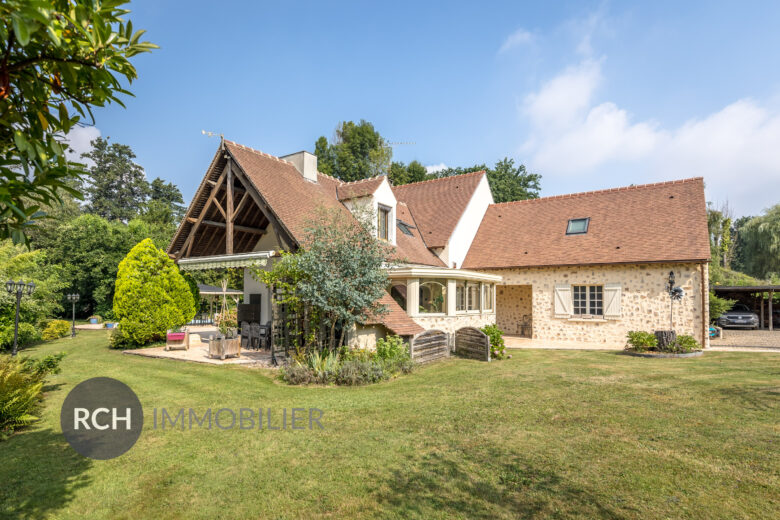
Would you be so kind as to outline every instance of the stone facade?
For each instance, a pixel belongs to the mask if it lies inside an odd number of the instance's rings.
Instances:
[[[641,264],[483,270],[504,277],[496,288],[497,297],[498,323],[508,333],[518,333],[513,321],[527,313],[529,290],[532,310],[532,338],[541,340],[572,341],[618,345],[625,343],[626,333],[631,330],[652,331],[658,329],[668,329],[670,325],[670,300],[665,286],[671,269],[675,272],[676,284],[685,290],[683,301],[674,302],[673,312],[674,328],[678,333],[691,335],[706,346],[709,342],[706,326],[709,322],[708,309],[708,264],[682,264]],[[555,286],[559,284],[584,285],[603,285],[617,283],[621,286],[620,317],[606,319],[584,319],[555,317],[553,301]],[[702,278],[705,285],[702,290]]]
[[[519,335],[525,337],[530,337],[532,328],[532,317],[533,313],[532,304],[532,285],[497,285],[496,290],[496,325],[507,334]]]
[[[496,323],[496,313],[470,313],[468,314],[459,314],[452,316],[447,316],[443,315],[439,316],[413,316],[412,319],[422,327],[427,330],[437,329],[451,334],[463,327],[473,327],[480,328],[486,325]]]

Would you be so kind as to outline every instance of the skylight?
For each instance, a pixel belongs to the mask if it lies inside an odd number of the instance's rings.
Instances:
[[[397,227],[405,234],[409,236],[414,236],[411,230],[415,228],[412,226],[399,219],[397,219]]]
[[[569,219],[566,234],[569,235],[586,234],[588,230],[589,218],[579,218],[575,219]]]

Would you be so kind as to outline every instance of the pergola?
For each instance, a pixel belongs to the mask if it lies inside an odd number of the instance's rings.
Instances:
[[[760,324],[761,328],[765,328],[765,308],[767,308],[768,328],[771,332],[773,329],[773,299],[775,291],[780,293],[780,285],[757,285],[753,286],[712,286],[711,288],[716,295],[727,298],[741,300],[745,297],[752,297],[754,302],[760,306]]]

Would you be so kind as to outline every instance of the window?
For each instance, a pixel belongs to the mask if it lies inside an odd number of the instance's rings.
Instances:
[[[405,234],[409,236],[414,236],[411,230],[416,228],[397,218],[396,222],[398,229],[399,229]]]
[[[589,218],[580,218],[576,219],[569,219],[566,234],[569,235],[582,234],[586,234],[588,230],[589,222]]]
[[[378,208],[377,219],[378,217],[377,228],[377,235],[379,239],[385,240],[389,240],[389,235],[390,229],[389,225],[390,215],[391,209],[385,206],[380,205]]]
[[[444,279],[421,279],[419,286],[419,313],[446,313],[446,307],[447,293],[446,295],[447,281]]]
[[[407,306],[407,285],[405,281],[400,281],[398,282],[393,282],[390,289],[390,293],[392,297],[398,304],[402,309],[406,310]]]
[[[483,284],[483,310],[488,311],[493,311],[493,292],[494,288],[492,284]]]
[[[456,284],[456,311],[466,311],[466,281],[457,281]]]
[[[573,314],[580,316],[603,316],[603,286],[599,285],[593,285],[589,286],[581,285],[572,286]]]
[[[479,284],[475,283],[467,283],[467,309],[470,311],[479,310],[480,306],[480,288]]]

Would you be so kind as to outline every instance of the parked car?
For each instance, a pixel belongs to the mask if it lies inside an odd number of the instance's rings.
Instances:
[[[759,319],[758,315],[750,310],[745,304],[736,303],[731,310],[723,314],[718,318],[717,322],[719,326],[725,328],[729,327],[734,328],[742,328],[757,329],[759,325]]]

